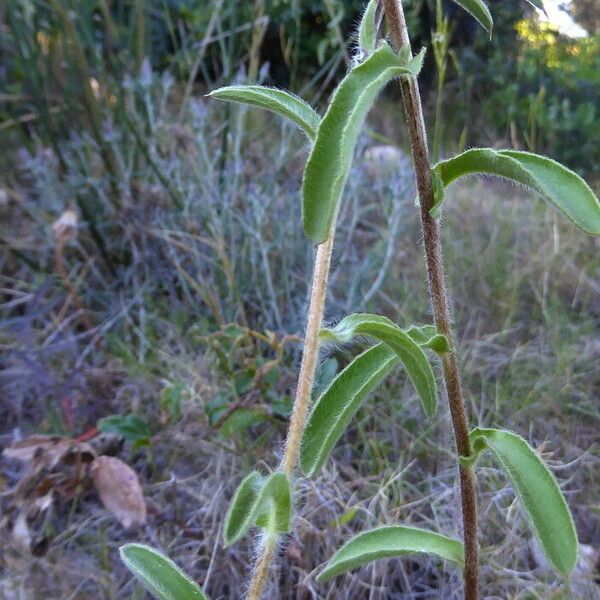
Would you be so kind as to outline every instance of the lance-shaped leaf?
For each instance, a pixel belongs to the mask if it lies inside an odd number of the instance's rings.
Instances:
[[[417,342],[388,318],[381,316],[369,314],[354,314],[343,319],[334,329],[323,329],[320,333],[321,339],[343,342],[349,341],[353,336],[360,335],[370,336],[388,345],[397,355],[403,364],[413,384],[419,395],[426,414],[431,417],[435,412],[437,405],[437,394],[435,378],[430,364],[425,354]]]
[[[344,370],[340,372],[316,402],[307,420],[300,452],[300,465],[306,475],[310,477],[320,470],[337,442],[364,400],[383,380],[400,360],[395,352],[387,344],[380,343],[357,356]]]
[[[402,526],[386,526],[359,534],[344,544],[329,561],[324,569],[317,578],[318,581],[326,581],[340,574],[356,568],[374,560],[401,556],[414,553],[420,553],[433,554],[462,566],[464,562],[464,552],[463,545],[458,541],[437,533],[417,528]]]
[[[337,375],[316,401],[307,420],[300,452],[300,464],[306,475],[310,477],[320,470],[347,426],[369,394],[383,381],[388,374],[400,361],[399,355],[386,344],[381,343],[368,349],[358,356],[342,371]],[[449,351],[449,344],[445,337],[437,333],[436,327],[432,325],[410,327],[406,332],[419,346],[442,352]]]
[[[191,579],[170,559],[158,551],[148,546],[135,543],[129,543],[121,547],[119,551],[121,558],[127,567],[151,594],[160,600],[209,600],[196,582]]]
[[[306,235],[316,244],[322,243],[329,236],[333,220],[350,170],[355,146],[366,115],[379,92],[392,79],[401,76],[417,76],[423,61],[424,52],[409,60],[408,49],[396,54],[385,41],[362,63],[352,68],[336,89],[318,131],[316,139],[306,165],[303,178],[303,224]]]
[[[366,54],[370,54],[375,50],[377,33],[376,26],[376,16],[377,0],[370,0],[361,19],[358,30],[358,40],[360,49]]]
[[[541,10],[547,15],[547,13],[544,5],[542,0],[525,0],[532,6]]]
[[[288,118],[301,128],[311,141],[315,139],[321,118],[318,114],[308,103],[287,91],[258,85],[239,85],[222,87],[207,94],[217,99],[253,105],[271,111]]]
[[[489,174],[513,180],[530,188],[559,209],[582,230],[592,235],[600,236],[600,202],[587,184],[580,176],[553,160],[539,155],[521,151],[482,149],[472,149],[439,163],[434,167],[434,171],[441,179],[443,186],[447,186],[457,179],[465,175],[477,173]]]
[[[493,20],[490,12],[486,4],[481,0],[453,0],[458,4],[466,11],[474,17],[487,32],[491,34],[493,26]]]
[[[273,535],[289,531],[291,518],[291,487],[289,477],[283,471],[277,471],[266,477],[261,476],[258,472],[252,471],[240,484],[230,504],[225,520],[223,537],[226,545],[230,545],[244,536],[255,525],[265,529],[269,535]]]
[[[494,452],[510,480],[516,493],[524,508],[530,524],[546,556],[558,571],[565,575],[571,573],[576,564],[578,552],[578,540],[571,513],[554,477],[535,452],[525,440],[512,432],[502,430],[475,428],[470,435],[472,444],[481,450],[482,443]]]

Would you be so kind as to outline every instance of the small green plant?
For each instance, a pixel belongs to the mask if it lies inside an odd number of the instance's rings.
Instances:
[[[298,461],[308,477],[317,473],[363,401],[396,365],[402,364],[418,394],[427,419],[436,412],[438,391],[431,362],[440,359],[455,437],[463,522],[463,541],[455,540],[437,532],[398,524],[361,533],[346,543],[322,570],[317,580],[324,581],[374,560],[421,552],[435,555],[463,569],[465,600],[478,599],[478,552],[475,469],[479,455],[490,449],[507,475],[545,555],[558,572],[568,577],[577,560],[578,544],[573,519],[555,479],[526,440],[509,431],[477,427],[469,429],[452,331],[448,297],[445,289],[439,222],[446,187],[461,176],[477,173],[496,175],[520,183],[555,206],[585,232],[600,236],[600,203],[580,176],[549,159],[534,154],[507,150],[473,149],[431,166],[417,80],[423,61],[423,51],[413,58],[400,0],[386,0],[382,3],[391,41],[380,40],[376,18],[377,0],[370,0],[359,27],[360,58],[336,88],[323,118],[302,100],[286,92],[259,86],[232,86],[212,91],[213,98],[255,105],[291,119],[304,132],[312,146],[304,172],[302,187],[302,218],[305,235],[317,246],[308,316],[298,383],[281,464],[267,477],[254,470],[241,483],[229,507],[224,528],[224,543],[233,544],[255,526],[262,530],[247,596],[251,600],[263,598],[280,537],[291,528],[293,501],[293,479]],[[343,319],[333,328],[321,328],[338,210],[353,158],[355,145],[368,110],[384,85],[399,77],[414,161],[434,323],[403,328],[382,316],[356,313]],[[122,547],[123,560],[149,590],[160,598],[203,598],[202,592],[170,561],[153,550],[136,544]],[[359,335],[376,341],[336,376],[308,411],[320,345],[328,342],[345,343]],[[456,0],[492,34],[492,17],[483,0]],[[538,9],[544,9],[539,0],[529,0]]]
[[[112,415],[98,419],[97,426],[99,432],[120,435],[126,441],[131,443],[134,450],[150,444],[150,431],[146,422],[142,419],[134,415]]]

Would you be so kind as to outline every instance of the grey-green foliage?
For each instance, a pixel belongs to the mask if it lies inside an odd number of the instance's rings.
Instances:
[[[447,338],[438,332],[435,325],[426,325],[418,326],[414,325],[407,329],[406,332],[411,338],[423,348],[431,349],[440,354],[446,353],[451,351],[451,349]]]
[[[478,21],[485,30],[491,33],[493,26],[493,19],[488,7],[482,0],[453,0],[458,4]]]
[[[444,188],[462,176],[476,173],[494,175],[515,181],[526,186],[557,207],[582,230],[592,235],[600,235],[600,203],[587,183],[578,175],[552,159],[527,152],[508,150],[471,149],[447,160],[439,162],[432,170]],[[443,200],[443,194],[435,200],[434,214],[438,214],[440,205]]]
[[[307,476],[311,477],[320,470],[335,445],[364,400],[372,390],[376,388],[399,362],[398,355],[385,344],[381,343],[368,349],[357,357],[341,372],[335,378],[315,403],[306,423],[300,454],[300,465]]]
[[[257,472],[253,471],[240,483],[227,512],[223,533],[225,544],[230,545],[244,536],[255,525],[265,530],[267,534],[272,535],[288,532],[290,528],[291,516],[291,485],[288,475],[281,471],[277,471],[266,477]]]
[[[340,199],[350,170],[355,146],[366,115],[377,95],[390,80],[402,76],[417,76],[421,68],[424,55],[423,51],[414,58],[410,58],[410,51],[406,48],[398,54],[384,41],[365,61],[352,68],[336,89],[319,127],[316,139],[305,167],[302,186],[303,200],[303,224],[306,235],[316,244],[322,243],[329,237]]]
[[[555,478],[527,442],[518,435],[504,430],[476,428],[469,434],[472,444],[478,454],[487,448],[492,450],[509,478],[519,499],[524,507],[529,522],[545,554],[554,567],[565,576],[571,573],[576,564],[578,552],[578,542],[572,516]]]
[[[158,551],[145,545],[134,543],[130,543],[122,546],[119,551],[121,558],[127,567],[151,594],[159,600],[209,600],[196,582],[190,578],[170,559]]]
[[[359,25],[358,32],[358,41],[360,50],[367,54],[371,53],[375,50],[377,38],[377,33],[375,20],[377,4],[378,0],[370,0],[364,12]]]
[[[311,477],[320,470],[344,431],[366,398],[385,378],[400,361],[398,354],[385,343],[380,343],[368,349],[352,360],[344,370],[339,373],[316,401],[307,420],[300,452],[300,465],[307,476]],[[435,326],[428,325],[419,327],[414,326],[405,331],[421,348],[430,348],[440,352],[448,351],[448,343],[445,337],[437,333]]]
[[[358,534],[347,542],[334,554],[318,577],[318,581],[325,581],[345,572],[356,568],[374,560],[401,556],[413,553],[422,553],[433,554],[462,566],[464,562],[464,553],[463,544],[458,541],[437,533],[417,528],[404,526],[386,526]]]
[[[290,119],[304,132],[311,141],[316,137],[321,118],[318,114],[308,103],[287,91],[258,85],[236,85],[223,87],[212,91],[208,95],[217,99],[252,105],[271,111]]]
[[[437,391],[434,373],[425,353],[417,342],[407,333],[386,317],[369,314],[355,314],[344,318],[335,328],[321,330],[320,336],[324,340],[347,342],[355,335],[367,335],[385,343],[396,353],[403,364],[419,396],[426,414],[431,417],[435,412],[437,405]]]

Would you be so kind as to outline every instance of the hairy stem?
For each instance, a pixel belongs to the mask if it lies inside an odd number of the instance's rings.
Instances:
[[[268,580],[269,571],[275,552],[277,544],[277,535],[270,535],[264,541],[261,546],[259,555],[253,569],[253,574],[250,583],[247,595],[247,600],[261,600]]]
[[[328,239],[317,247],[307,323],[303,352],[293,410],[287,435],[284,453],[281,466],[291,477],[295,468],[310,401],[318,355],[319,343],[318,336],[322,323],[327,286],[333,243],[333,233]]]
[[[405,114],[408,125],[419,199],[429,286],[434,318],[438,331],[447,337],[452,348],[455,347],[452,332],[450,311],[445,285],[440,232],[438,222],[429,214],[434,202],[430,163],[426,132],[418,84],[413,77],[400,79]],[[464,544],[465,548],[464,593],[465,600],[478,600],[478,555],[475,481],[473,468],[459,465]],[[469,456],[471,452],[466,414],[456,354],[452,351],[443,356],[443,370],[457,450],[460,456]],[[384,0],[384,8],[392,43],[396,50],[403,46],[411,46],[401,0]]]
[[[312,283],[308,316],[303,351],[294,404],[286,439],[281,467],[291,478],[296,467],[299,450],[310,402],[319,349],[319,333],[322,323],[334,236],[332,232],[328,239],[317,247]],[[246,600],[261,600],[267,582],[269,569],[274,557],[277,541],[275,537],[270,543],[268,539],[262,546],[255,564]]]

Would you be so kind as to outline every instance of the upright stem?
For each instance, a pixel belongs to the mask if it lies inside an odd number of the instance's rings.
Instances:
[[[317,247],[311,290],[309,309],[303,351],[294,404],[286,439],[281,467],[291,478],[295,469],[310,401],[319,350],[319,333],[322,323],[334,236],[332,232],[327,240]],[[276,537],[267,537],[261,547],[253,571],[246,600],[261,600],[268,578],[269,568],[273,560],[277,544]]]
[[[247,600],[261,600],[268,580],[269,570],[271,564],[273,560],[277,544],[277,536],[272,534],[265,538],[262,544],[256,561],[254,565],[252,577],[249,586],[247,596]]]
[[[434,201],[428,145],[418,84],[414,78],[401,78],[401,85],[404,109],[408,124],[414,167],[415,167],[430,293],[435,323],[438,331],[447,337],[452,348],[455,348],[452,331],[450,311],[445,286],[440,232],[438,223],[430,214]],[[465,547],[464,594],[465,600],[478,600],[478,555],[475,481],[473,468],[459,464],[464,543]],[[468,457],[471,452],[466,415],[456,354],[452,352],[443,355],[443,369],[458,456]],[[384,0],[385,13],[391,36],[392,43],[396,50],[403,46],[411,46],[401,0]]]

